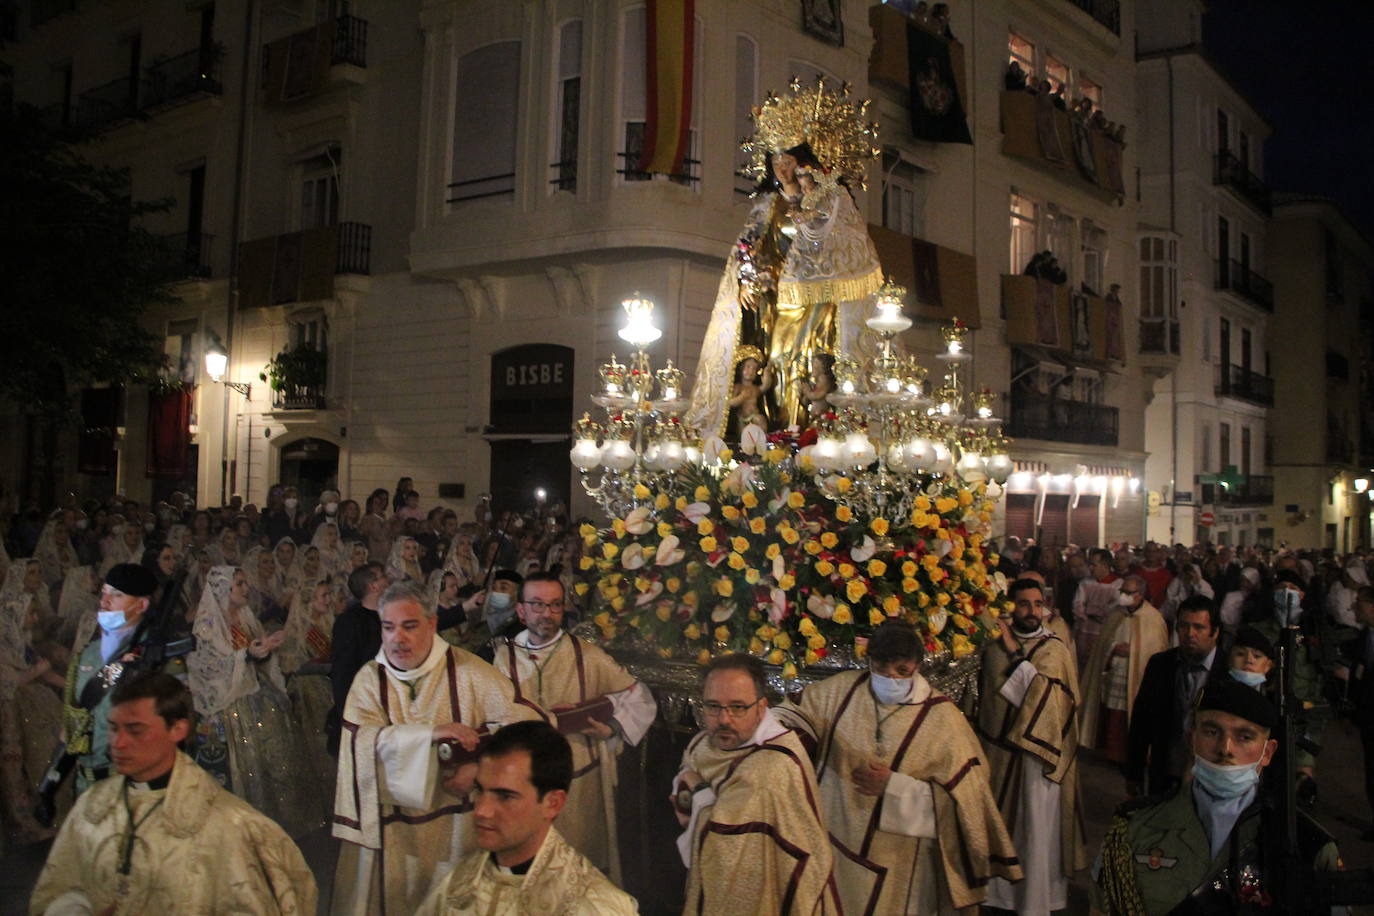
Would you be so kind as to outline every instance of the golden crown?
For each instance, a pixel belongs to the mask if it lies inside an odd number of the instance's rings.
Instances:
[[[753,108],[754,136],[741,141],[741,150],[751,154],[751,162],[742,172],[757,182],[769,178],[767,155],[786,151],[806,142],[824,171],[859,188],[864,188],[867,163],[881,154],[875,145],[879,125],[864,120],[871,100],[850,101],[850,84],[842,83],[838,91],[827,89],[824,76],[817,75],[814,86],[804,86],[798,77],[793,77],[789,84],[790,95],[778,96],[769,91],[763,106]]]
[[[734,365],[738,366],[747,359],[753,359],[762,367],[767,361],[767,357],[758,347],[750,345],[736,347],[734,358]]]

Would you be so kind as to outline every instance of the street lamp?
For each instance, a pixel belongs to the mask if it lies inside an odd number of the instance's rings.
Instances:
[[[238,392],[246,398],[251,399],[251,385],[247,383],[242,383],[224,380],[228,359],[228,354],[216,338],[205,351],[205,363],[207,372],[213,381],[221,383]]]

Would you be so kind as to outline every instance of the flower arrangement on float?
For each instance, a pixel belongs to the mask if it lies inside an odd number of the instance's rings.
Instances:
[[[689,476],[676,499],[642,485],[634,496],[643,503],[605,528],[583,525],[584,550],[576,590],[608,645],[645,649],[665,658],[695,659],[704,665],[715,654],[746,651],[781,669],[784,680],[796,678],[801,667],[846,667],[864,658],[868,634],[888,617],[901,617],[916,626],[928,651],[959,659],[972,654],[996,634],[996,615],[1005,609],[1003,576],[993,571],[998,559],[985,545],[993,504],[985,482],[968,483],[953,477],[935,478],[915,501],[910,516],[898,524],[883,518],[862,519],[815,484],[807,456],[773,444],[754,459],[737,462],[727,449],[719,454],[718,463],[681,472]],[[847,476],[834,476],[823,483],[841,494],[857,484]]]

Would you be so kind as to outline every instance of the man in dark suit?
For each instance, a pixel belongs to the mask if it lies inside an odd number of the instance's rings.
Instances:
[[[336,754],[339,745],[342,713],[355,675],[366,663],[374,658],[381,647],[380,598],[390,583],[381,562],[371,561],[359,567],[349,575],[348,586],[353,599],[335,619],[331,641],[331,679],[334,705],[326,719],[327,746],[330,752]]]
[[[1351,715],[1359,729],[1363,750],[1364,777],[1367,799],[1374,810],[1374,588],[1363,586],[1356,593],[1355,614],[1361,628],[1357,637],[1341,644],[1342,663],[1335,675],[1347,681],[1347,697],[1351,706]],[[1374,840],[1374,826],[1362,833],[1362,839],[1369,841]]]
[[[1217,645],[1220,632],[1218,610],[1213,600],[1203,595],[1195,595],[1184,600],[1179,606],[1175,623],[1179,645],[1152,656],[1148,662],[1132,709],[1125,769],[1128,794],[1134,796],[1171,791],[1179,785],[1190,758],[1186,737],[1193,702],[1205,684],[1228,675],[1224,650]]]

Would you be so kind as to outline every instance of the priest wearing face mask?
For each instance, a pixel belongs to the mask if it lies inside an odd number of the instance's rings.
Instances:
[[[875,629],[867,643],[868,672],[842,672],[807,688],[797,710],[801,727],[815,742],[821,807],[835,850],[835,877],[846,913],[901,914],[943,914],[975,909],[983,902],[988,877],[995,875],[1014,881],[1022,877],[1015,850],[992,795],[982,749],[968,721],[950,699],[933,688],[918,671],[924,650],[913,626],[892,618]]]
[[[1277,710],[1263,694],[1229,677],[1208,684],[1201,696],[1189,736],[1193,759],[1191,778],[1169,795],[1138,798],[1119,806],[1093,871],[1092,904],[1107,914],[1170,913],[1191,896],[1197,912],[1243,912],[1275,894],[1274,874],[1284,866],[1268,860],[1265,834],[1282,829],[1281,812],[1261,799],[1261,773],[1272,762],[1279,743],[1271,736],[1278,723]],[[1329,834],[1300,811],[1298,821],[1299,859],[1317,871],[1334,871],[1338,866],[1337,850]]]
[[[143,667],[142,660],[148,649],[149,631],[143,624],[157,586],[156,577],[147,569],[134,563],[121,563],[111,567],[102,586],[97,616],[98,628],[87,643],[74,651],[68,672],[63,721],[67,752],[78,756],[76,788],[79,792],[111,774],[108,728],[111,690],[127,670]],[[186,669],[183,657],[164,660],[156,669],[184,677]]]
[[[1083,704],[1080,722],[1080,745],[1089,748],[1100,748],[1109,761],[1120,764],[1127,763],[1129,724],[1132,708],[1150,657],[1168,648],[1168,629],[1162,615],[1146,598],[1147,584],[1142,576],[1130,575],[1122,581],[1117,607],[1110,613],[1090,654],[1087,668],[1081,672]]]

